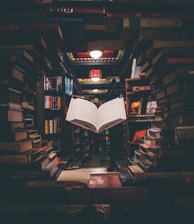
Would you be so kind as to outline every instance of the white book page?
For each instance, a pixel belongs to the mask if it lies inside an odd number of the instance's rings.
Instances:
[[[70,121],[76,117],[77,105],[75,102],[75,99],[73,98],[71,98],[71,101],[70,101],[66,117],[67,122],[68,121]]]
[[[66,119],[67,121],[78,120],[89,123],[96,127],[97,121],[97,106],[91,102],[87,100],[79,98],[73,99],[75,98],[72,98],[70,103]]]
[[[98,108],[97,119],[98,120],[97,129],[98,129],[104,125],[107,125],[108,128],[115,125],[115,124],[119,123],[124,120],[126,119],[126,113],[124,103],[124,99],[122,98],[116,98],[114,99],[109,101],[103,104]],[[112,124],[110,127],[110,123],[112,122]]]
[[[60,174],[57,179],[58,182],[79,182],[88,184],[89,182],[90,174],[90,170],[87,168],[79,168],[81,169],[71,170],[62,170]]]

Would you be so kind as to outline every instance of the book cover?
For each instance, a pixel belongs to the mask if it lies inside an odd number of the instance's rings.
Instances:
[[[0,111],[1,115],[0,117],[0,121],[6,121],[4,120],[11,122],[22,122],[23,120],[23,112],[22,108],[20,111],[19,109],[17,110],[9,108],[5,106],[0,106]]]
[[[149,128],[147,132],[148,136],[150,136],[156,138],[161,138],[162,136],[162,129],[156,128]]]
[[[90,176],[90,169],[86,168],[78,168],[80,169],[68,170],[61,170],[61,171],[56,180],[58,182],[64,182],[65,185],[69,185],[70,186],[84,184],[82,185],[87,185],[89,184]]]
[[[32,144],[33,148],[37,148],[46,146],[48,141],[48,140],[37,139],[39,140],[35,142],[32,142]]]
[[[16,129],[13,133],[13,138],[14,136],[13,140],[18,141],[23,140],[28,138],[27,133],[27,132],[26,128],[21,129],[23,128],[19,129]]]
[[[93,103],[87,100],[79,98],[71,98],[66,118],[67,121],[74,124],[97,133],[99,133],[106,129],[108,129],[122,122],[126,119],[126,114],[125,110],[124,99],[119,97],[112,100],[106,102],[98,107]]]
[[[10,131],[11,132],[15,131],[15,130],[24,128],[24,122],[13,122],[3,121],[5,122],[1,122],[0,125],[0,130],[3,131],[6,126],[6,129]]]
[[[119,176],[118,172],[106,172],[108,171],[97,173],[91,171],[90,174],[89,184],[89,188],[94,188],[92,189],[99,188],[113,189],[117,188],[117,189],[122,187],[122,184],[120,179]]]
[[[166,139],[162,137],[158,138],[153,137],[146,135],[144,137],[144,143],[151,147],[159,147],[168,149],[169,147],[169,141]]]

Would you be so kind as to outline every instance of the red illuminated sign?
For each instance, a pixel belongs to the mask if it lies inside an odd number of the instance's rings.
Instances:
[[[102,74],[101,70],[99,69],[91,69],[89,72],[89,77],[92,78],[101,78]]]

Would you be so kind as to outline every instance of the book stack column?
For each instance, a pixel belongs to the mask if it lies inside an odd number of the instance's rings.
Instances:
[[[0,129],[1,133],[0,142],[0,165],[2,166],[1,175],[5,177],[7,172],[11,174],[12,177],[20,177],[22,176],[28,178],[32,173],[32,169],[37,170],[37,167],[41,172],[40,165],[41,161],[52,149],[52,145],[49,141],[44,141],[36,128],[35,116],[36,90],[40,75],[35,70],[33,66],[34,61],[33,54],[26,54],[22,46],[17,45],[17,47],[12,47],[13,52],[11,54],[9,47],[4,55],[1,51],[0,76]],[[21,173],[25,170],[25,175]]]
[[[194,126],[194,107],[192,101],[194,94],[193,86],[194,78],[193,73],[194,75],[194,48],[193,41],[166,41],[152,41],[150,46],[140,64],[143,68],[142,72],[144,72],[151,85],[154,97],[157,103],[155,118],[158,118],[160,113],[160,121],[155,120],[151,123],[151,127],[147,129],[143,142],[135,152],[136,162],[129,166],[129,172],[135,181],[150,182],[171,183],[176,181],[180,183],[192,182],[194,177],[194,168],[193,164],[194,154],[193,148],[194,138],[193,134]],[[148,64],[148,67],[143,65]]]

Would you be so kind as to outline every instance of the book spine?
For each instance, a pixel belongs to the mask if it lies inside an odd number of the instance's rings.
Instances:
[[[61,109],[61,96],[57,96],[57,108],[60,109]]]
[[[23,82],[24,80],[24,73],[18,66],[14,66],[12,69],[12,76],[17,79]]]
[[[44,107],[45,109],[49,109],[49,105],[50,107],[49,103],[50,101],[49,100],[49,96],[45,95],[44,98]]]
[[[182,19],[168,18],[138,18],[132,19],[124,18],[123,21],[123,28],[158,28],[181,28],[183,24],[182,23]]]
[[[57,133],[57,126],[58,126],[57,122],[57,118],[54,118],[53,121],[53,133]]]
[[[53,120],[49,120],[49,133],[52,134],[53,134]]]
[[[30,164],[31,162],[31,157],[26,155],[0,155],[0,163],[5,164]]]
[[[166,59],[167,63],[168,64],[170,65],[171,64],[193,64],[194,62],[194,58],[188,57],[170,57]]]
[[[140,21],[140,28],[173,28],[171,27],[181,28],[182,26],[182,20],[180,19],[168,18],[170,19],[164,18],[141,18]]]
[[[150,172],[144,173],[144,179],[158,179],[165,178],[163,179],[169,178],[167,179],[186,178],[193,178],[194,176],[194,171],[183,171],[167,172],[163,171],[165,172]]]
[[[155,48],[170,47],[192,47],[194,46],[194,42],[193,40],[183,41],[176,41],[174,40],[170,41],[166,40],[168,41],[153,41],[153,43],[152,47]]]
[[[15,22],[6,23],[0,24],[0,31],[31,31],[29,32],[37,31],[41,31],[41,32],[45,31],[49,31],[58,30],[60,26],[59,23],[49,22],[32,22],[34,23],[28,22],[29,23],[23,22],[19,23]]]
[[[49,120],[45,120],[45,134],[49,134]]]
[[[144,139],[144,143],[148,145],[149,146],[157,146],[157,140],[155,138],[151,138],[147,136],[145,136]]]

